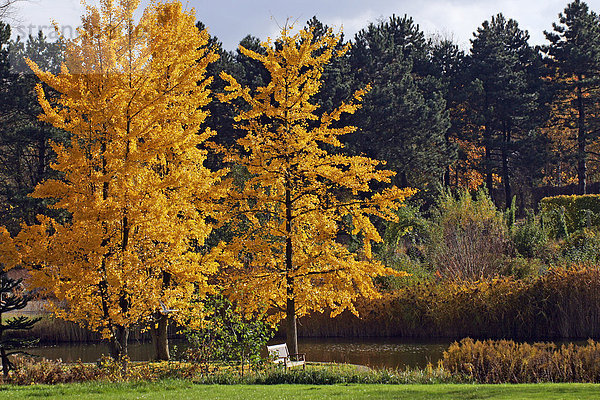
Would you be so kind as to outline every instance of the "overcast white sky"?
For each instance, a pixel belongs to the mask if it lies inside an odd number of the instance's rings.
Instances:
[[[251,34],[265,40],[267,36],[276,36],[280,25],[289,17],[302,25],[314,15],[323,22],[336,28],[342,27],[347,37],[352,37],[360,29],[381,18],[387,18],[393,14],[411,16],[426,34],[440,34],[452,38],[466,50],[469,46],[469,39],[483,21],[500,12],[507,17],[517,20],[521,28],[528,30],[531,36],[531,44],[542,44],[545,40],[542,31],[551,29],[551,24],[570,1],[564,0],[372,0],[355,0],[345,1],[323,0],[189,0],[183,4],[195,9],[197,18],[207,25],[211,34],[216,35],[223,43],[226,49],[233,50],[245,35]],[[13,34],[24,36],[41,28],[51,37],[50,22],[54,20],[63,27],[65,36],[69,36],[72,29],[78,25],[84,9],[79,0],[30,0],[19,4],[14,13]],[[590,0],[586,3],[596,12],[600,12],[600,0]],[[88,4],[95,5],[97,0],[88,0]],[[150,2],[142,0],[142,7]]]

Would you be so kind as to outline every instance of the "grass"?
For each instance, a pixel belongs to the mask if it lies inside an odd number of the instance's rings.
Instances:
[[[178,381],[174,380],[151,383],[93,383],[60,385],[0,386],[0,399],[57,398],[64,400],[79,398],[92,399],[223,399],[229,400],[254,398],[283,399],[355,399],[359,398],[376,399],[516,399],[597,399],[600,389],[600,385],[590,384],[540,384],[506,385],[445,384],[429,385],[387,385],[365,384],[331,385],[200,385],[187,381]]]

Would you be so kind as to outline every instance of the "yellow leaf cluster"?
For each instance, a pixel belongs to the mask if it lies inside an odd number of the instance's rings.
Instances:
[[[191,251],[201,247],[212,228],[206,218],[213,213],[211,202],[223,195],[218,185],[223,173],[215,173],[202,166],[207,154],[198,146],[214,133],[200,128],[208,113],[204,109],[210,100],[206,67],[218,58],[208,46],[208,34],[197,30],[193,10],[184,11],[180,2],[152,2],[137,23],[134,16],[139,0],[101,0],[99,8],[88,6],[77,38],[67,43],[65,64],[57,75],[43,71],[31,60],[26,61],[40,79],[61,95],[50,99],[40,84],[36,89],[43,112],[40,119],[70,133],[70,145],[53,144],[58,159],[53,168],[62,173],[62,179],[46,181],[35,188],[34,197],[58,199],[54,206],[69,212],[67,222],[40,217],[38,225],[24,227],[12,243],[2,241],[17,251],[21,262],[30,268],[33,284],[47,291],[57,315],[109,334],[112,326],[127,326],[145,320],[160,308],[160,300],[170,308],[179,309],[181,318],[189,311],[191,295],[211,291],[207,278],[218,269],[213,255]]]
[[[220,75],[228,84],[220,98],[225,103],[239,98],[248,105],[237,114],[238,127],[245,131],[245,136],[237,141],[237,148],[225,150],[226,159],[247,169],[251,177],[231,191],[225,204],[234,219],[234,237],[228,249],[240,262],[227,270],[226,280],[230,296],[249,314],[271,312],[270,318],[275,323],[285,315],[288,300],[294,300],[298,315],[329,309],[335,315],[347,309],[356,312],[354,301],[360,297],[372,298],[378,296],[372,277],[394,273],[371,258],[371,242],[382,240],[372,221],[373,216],[391,220],[396,218],[394,212],[414,190],[393,187],[372,195],[370,185],[374,182],[389,183],[394,172],[381,169],[379,161],[360,156],[349,156],[330,150],[342,147],[340,136],[353,132],[356,127],[338,124],[342,115],[355,113],[368,87],[356,92],[351,100],[331,112],[319,112],[313,98],[320,90],[323,67],[334,57],[344,53],[335,50],[340,38],[330,31],[317,39],[309,29],[293,35],[285,27],[276,42],[266,41],[264,55],[239,47],[242,53],[262,63],[270,75],[270,82],[253,93],[226,73]],[[351,251],[346,240],[351,234],[363,238],[360,251]]]
[[[372,259],[371,244],[382,240],[372,218],[396,220],[396,211],[415,190],[390,187],[373,194],[371,184],[387,185],[394,173],[383,168],[380,162],[366,157],[345,155],[340,137],[356,129],[341,123],[342,115],[355,113],[369,87],[357,91],[351,99],[330,112],[322,112],[312,99],[319,93],[324,66],[334,57],[343,55],[348,47],[338,48],[339,36],[330,31],[318,38],[305,29],[292,36],[287,26],[275,43],[266,41],[264,55],[240,47],[240,52],[264,64],[272,80],[253,92],[223,72],[220,76],[228,83],[220,98],[223,102],[246,103],[235,118],[239,128],[247,132],[232,149],[215,146],[234,167],[245,169],[250,177],[240,182],[221,180],[227,171],[213,172],[203,166],[207,153],[198,146],[214,134],[210,129],[201,130],[210,96],[206,67],[218,57],[207,47],[208,35],[195,29],[193,11],[184,11],[179,2],[152,2],[138,22],[133,19],[138,0],[102,0],[100,8],[88,7],[77,39],[67,42],[65,63],[58,75],[42,71],[32,60],[27,62],[40,79],[61,95],[51,99],[40,85],[36,90],[44,113],[39,118],[72,134],[69,145],[53,144],[58,160],[52,167],[63,175],[60,180],[49,180],[36,187],[34,197],[56,199],[54,206],[70,213],[66,222],[40,216],[37,225],[23,227],[15,239],[0,229],[0,261],[10,267],[20,263],[30,268],[33,285],[45,289],[58,316],[110,334],[114,326],[125,327],[151,318],[164,305],[181,311],[174,316],[182,320],[201,314],[200,303],[191,299],[214,290],[208,278],[219,269],[229,296],[249,314],[269,313],[272,323],[284,316],[291,300],[298,315],[329,309],[334,316],[347,309],[356,313],[355,300],[379,296],[371,278],[395,272]],[[200,252],[213,227],[208,220],[228,225],[234,235],[231,241]],[[351,250],[353,238],[363,241]]]

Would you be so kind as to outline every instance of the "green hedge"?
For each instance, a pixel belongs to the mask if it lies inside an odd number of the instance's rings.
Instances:
[[[540,206],[542,214],[550,235],[555,237],[574,232],[585,227],[589,224],[592,226],[600,226],[600,195],[596,194],[591,194],[587,195],[568,195],[549,197],[543,198],[540,202]]]

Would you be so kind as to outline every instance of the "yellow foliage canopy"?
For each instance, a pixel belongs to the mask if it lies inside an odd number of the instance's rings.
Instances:
[[[291,310],[301,316],[312,311],[332,310],[334,315],[346,309],[356,312],[353,303],[359,297],[377,297],[377,292],[371,278],[393,272],[371,258],[371,242],[382,240],[372,222],[371,216],[392,220],[396,218],[394,212],[414,190],[392,187],[373,194],[369,185],[374,182],[389,182],[393,172],[379,168],[381,162],[360,156],[349,157],[333,150],[343,147],[338,137],[356,130],[351,126],[339,126],[342,113],[354,113],[367,89],[357,91],[352,99],[331,112],[318,112],[318,105],[310,101],[320,90],[322,69],[333,57],[342,55],[347,49],[335,50],[340,37],[330,31],[319,39],[305,29],[292,36],[285,27],[275,44],[269,41],[263,44],[265,55],[240,47],[240,51],[247,56],[262,63],[272,77],[269,84],[253,93],[226,73],[220,75],[228,84],[220,99],[226,103],[240,98],[248,105],[237,114],[238,127],[246,132],[235,149],[221,149],[228,161],[246,168],[251,177],[231,191],[227,205],[234,218],[234,236],[228,249],[241,261],[227,271],[229,294],[248,314],[270,311],[271,322],[276,322],[290,312],[290,301],[296,304]],[[361,251],[351,251],[347,238],[355,234],[362,238]]]
[[[39,78],[61,94],[57,99],[48,99],[41,85],[36,88],[44,112],[39,118],[71,134],[70,146],[54,145],[58,162],[52,167],[62,173],[63,180],[48,180],[37,187],[33,197],[57,199],[55,207],[68,211],[71,217],[65,223],[40,216],[39,225],[24,227],[12,245],[18,252],[21,262],[30,269],[34,286],[44,289],[51,299],[54,311],[60,317],[87,325],[110,336],[113,326],[127,326],[142,321],[158,309],[161,300],[170,308],[185,310],[193,293],[205,293],[211,289],[206,279],[217,267],[210,257],[190,250],[202,246],[211,229],[205,218],[212,213],[211,201],[220,195],[215,186],[221,175],[210,171],[202,165],[207,154],[197,146],[213,134],[210,130],[199,131],[208,113],[201,108],[210,102],[206,66],[218,58],[208,47],[208,34],[197,30],[193,10],[185,12],[179,2],[152,2],[137,24],[132,15],[140,2],[102,0],[100,8],[88,7],[77,38],[67,43],[65,63],[57,76],[43,71],[31,60],[26,61]]]

